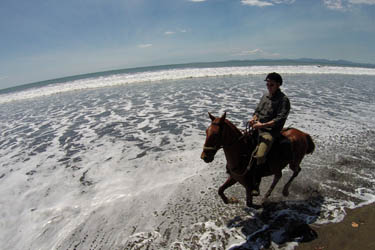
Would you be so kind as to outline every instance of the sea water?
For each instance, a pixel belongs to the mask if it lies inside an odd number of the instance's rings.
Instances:
[[[266,247],[277,249],[291,249],[299,242],[315,237],[309,224],[341,221],[345,215],[345,208],[353,208],[374,202],[375,158],[375,69],[347,67],[310,65],[234,66],[229,64],[218,67],[161,67],[134,71],[98,73],[79,78],[75,77],[21,87],[0,94],[0,204],[1,208],[0,237],[0,249],[259,249]],[[284,79],[282,89],[290,98],[292,107],[286,126],[293,126],[310,134],[316,145],[315,153],[305,157],[301,165],[302,170],[291,186],[289,197],[283,197],[280,191],[292,173],[288,168],[283,171],[283,177],[265,206],[259,209],[246,209],[244,188],[237,184],[226,191],[227,195],[239,198],[239,204],[224,204],[216,192],[226,179],[224,152],[219,151],[212,163],[206,164],[200,158],[206,130],[210,123],[207,111],[219,117],[227,111],[227,118],[243,130],[261,96],[266,90],[264,79],[266,74],[273,71],[281,73]],[[260,193],[264,194],[272,181],[272,177],[263,178]],[[261,205],[261,198],[255,198],[254,202]]]

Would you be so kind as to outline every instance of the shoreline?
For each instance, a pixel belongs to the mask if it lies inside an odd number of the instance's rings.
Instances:
[[[342,222],[319,225],[313,224],[309,226],[317,233],[317,238],[309,242],[302,242],[294,249],[299,250],[331,250],[338,249],[342,250],[363,249],[375,249],[375,239],[374,235],[375,227],[375,203],[373,203],[359,208],[351,209],[345,209],[347,214]]]

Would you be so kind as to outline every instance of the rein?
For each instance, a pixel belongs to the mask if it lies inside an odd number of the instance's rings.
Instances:
[[[247,121],[246,125],[245,130],[242,131],[243,135],[237,140],[239,141],[248,136],[252,134],[254,130],[251,126],[249,121],[248,123]],[[245,169],[241,174],[237,173],[233,170],[231,171],[233,176],[233,174],[239,176],[237,177],[242,177],[244,176],[250,171],[251,167],[251,163],[253,159],[253,157],[254,151],[253,154],[251,156],[250,161],[248,165]]]
[[[241,136],[232,143],[231,143],[228,145],[216,145],[211,147],[207,146],[204,146],[203,149],[205,151],[217,151],[222,148],[230,147],[234,145],[239,142],[253,133],[253,128],[251,127],[249,122],[247,122],[245,128],[245,130],[241,130],[242,134]],[[231,173],[239,177],[242,177],[246,175],[250,170],[250,168],[251,164],[249,164],[244,170],[242,173],[237,173],[233,170],[231,170]],[[219,126],[219,135],[221,139],[222,137],[223,124],[217,123],[213,123],[211,124]],[[251,162],[253,158],[253,156],[252,155],[250,161]]]
[[[212,147],[205,146],[204,145],[203,150],[208,151],[217,151],[222,148],[229,147],[233,146],[234,145],[239,142],[249,134],[251,133],[252,129],[249,122],[247,122],[246,125],[245,130],[242,131],[242,136],[240,136],[237,140],[232,143],[228,145],[216,145]],[[222,133],[222,128],[223,124],[217,123],[213,123],[211,124],[219,126],[219,135],[221,139]]]

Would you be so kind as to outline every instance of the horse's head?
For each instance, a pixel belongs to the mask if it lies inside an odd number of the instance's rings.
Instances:
[[[202,159],[207,163],[214,161],[214,157],[218,150],[223,146],[222,143],[222,139],[223,127],[225,123],[226,113],[224,113],[222,117],[218,118],[215,117],[209,113],[208,113],[211,120],[212,121],[210,125],[206,130],[206,139],[204,144],[203,151],[201,155],[201,159]]]

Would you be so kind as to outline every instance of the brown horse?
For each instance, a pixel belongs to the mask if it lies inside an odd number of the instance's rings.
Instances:
[[[288,190],[291,183],[301,170],[300,164],[305,155],[313,153],[315,146],[313,141],[309,135],[299,130],[293,128],[285,129],[281,132],[281,137],[285,140],[279,139],[273,144],[272,148],[268,154],[266,163],[258,168],[249,168],[248,165],[251,155],[257,144],[256,130],[251,130],[248,136],[244,134],[229,121],[226,118],[226,113],[221,117],[217,118],[209,113],[209,116],[212,122],[206,131],[206,138],[201,157],[206,163],[212,162],[217,151],[221,148],[223,148],[227,162],[226,168],[229,176],[225,183],[219,188],[218,193],[225,204],[239,202],[234,198],[228,199],[223,192],[228,188],[238,182],[244,186],[246,190],[246,203],[249,207],[253,206],[251,193],[254,180],[260,182],[261,177],[274,175],[273,181],[268,191],[264,197],[264,201],[268,198],[282,175],[282,169],[288,165],[293,172],[293,174],[283,189],[283,195],[288,196],[289,192]]]

